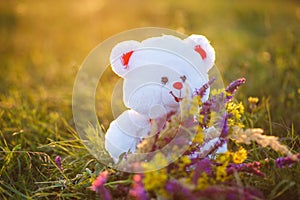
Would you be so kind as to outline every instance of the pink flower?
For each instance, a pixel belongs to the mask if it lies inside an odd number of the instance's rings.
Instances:
[[[106,182],[109,176],[109,172],[105,170],[106,171],[101,172],[92,184],[93,185],[89,188],[93,191],[94,191],[103,197],[103,199],[107,200],[111,200],[112,198],[112,197],[109,190],[104,187],[104,185]]]
[[[90,188],[91,190],[96,192],[98,193],[100,189],[106,182],[109,176],[109,172],[105,170],[106,171],[101,172],[98,176],[94,181],[92,184],[92,186]]]
[[[132,185],[132,187],[129,192],[130,196],[134,197],[137,200],[148,200],[148,198],[142,182],[142,176],[137,174],[133,176],[133,181],[134,181]]]

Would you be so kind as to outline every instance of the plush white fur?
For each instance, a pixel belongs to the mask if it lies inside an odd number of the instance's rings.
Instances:
[[[121,42],[114,47],[111,52],[110,59],[112,70],[118,75],[124,79],[123,92],[123,97],[124,103],[128,109],[110,124],[105,137],[106,138],[105,147],[115,161],[117,162],[121,154],[128,151],[134,152],[137,144],[150,132],[151,126],[151,120],[158,118],[164,118],[168,113],[179,109],[179,102],[180,98],[191,98],[191,95],[186,97],[185,91],[192,91],[208,82],[208,71],[213,67],[215,59],[215,52],[213,48],[205,37],[200,35],[192,35],[184,40],[170,35],[162,35],[164,36],[150,38],[140,42],[134,40]],[[207,100],[209,93],[209,89],[203,99]]]

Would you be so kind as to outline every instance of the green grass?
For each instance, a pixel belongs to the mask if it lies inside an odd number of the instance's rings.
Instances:
[[[187,34],[196,33],[206,35],[211,41],[216,50],[218,66],[226,83],[243,76],[248,80],[238,93],[237,99],[246,103],[248,96],[258,96],[262,102],[265,98],[259,117],[253,118],[249,126],[262,127],[266,133],[282,137],[282,141],[288,145],[295,152],[300,152],[299,140],[300,124],[300,95],[298,91],[300,87],[300,37],[300,3],[296,1],[213,1],[205,2],[193,0],[189,1],[139,1],[135,0],[125,1],[109,0],[95,1],[74,1],[70,0],[58,1],[27,1],[5,0],[0,2],[0,145],[0,199],[74,199],[95,198],[95,194],[89,191],[90,182],[103,167],[87,151],[81,143],[74,129],[71,108],[72,89],[76,74],[85,57],[97,44],[114,34],[133,28],[149,26],[163,27],[183,31]],[[265,178],[245,177],[245,183],[261,189],[268,198],[281,199],[300,196],[300,169],[298,165],[288,169],[267,169]],[[249,158],[255,160],[267,157],[275,158],[281,156],[273,152],[253,148],[253,156]],[[106,128],[109,124],[112,116],[97,102],[99,118]],[[57,155],[61,155],[64,170],[60,171],[53,162]],[[100,100],[107,100],[107,95],[96,97]]]

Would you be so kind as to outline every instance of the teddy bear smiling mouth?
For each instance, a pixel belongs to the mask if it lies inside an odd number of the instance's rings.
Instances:
[[[180,92],[180,96],[178,97],[174,95],[173,91],[168,92],[173,96],[175,101],[178,103],[182,100],[184,99],[181,97],[181,89]]]

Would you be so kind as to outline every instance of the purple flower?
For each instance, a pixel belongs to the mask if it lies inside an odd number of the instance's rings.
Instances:
[[[129,195],[136,198],[138,200],[148,200],[148,198],[142,182],[142,176],[138,174],[137,174],[133,176],[133,181],[134,181],[132,185],[132,187],[129,192]]]
[[[231,99],[238,88],[246,82],[246,79],[245,78],[242,78],[238,79],[230,83],[225,90],[226,92],[230,94],[230,96],[229,94],[226,98],[227,101],[231,100]]]
[[[211,153],[216,151],[224,145],[227,141],[225,138],[221,138],[221,136],[217,142],[216,142],[211,150],[208,154],[208,155],[211,154]]]
[[[232,164],[231,164],[227,167],[226,171],[228,175],[233,174],[235,171],[240,172],[244,172],[252,174],[259,176],[264,176],[264,174],[258,169],[263,165],[259,162],[252,162],[250,163]]]
[[[203,117],[203,122],[201,123],[200,121],[200,126],[201,124],[202,128],[206,128],[208,123],[210,119],[211,107],[212,103],[211,100],[207,100],[209,101],[204,102],[202,106],[202,108],[200,112],[200,115],[203,115],[204,119]]]
[[[100,196],[102,196],[104,200],[112,200],[112,197],[109,190],[104,187],[102,187],[99,192]]]
[[[198,96],[203,97],[205,94],[208,88],[215,82],[216,78],[214,77],[211,79],[199,89],[196,89],[194,93],[194,96]]]
[[[212,173],[211,169],[212,165],[211,160],[207,158],[205,158],[196,163],[196,165],[194,170],[194,174],[192,178],[192,182],[195,184],[197,184],[197,181],[203,172],[204,172],[209,175],[213,174]]]
[[[277,158],[276,160],[272,161],[271,161],[268,159],[258,162],[257,161],[249,163],[234,164],[230,164],[227,169],[227,174],[233,174],[235,171],[240,172],[244,172],[253,174],[259,176],[264,176],[264,174],[258,169],[260,168],[264,165],[273,164],[275,164],[275,167],[279,168],[283,168],[287,166],[291,167],[290,166],[299,161],[300,157],[300,154],[296,154],[295,157],[289,157],[291,156]]]
[[[109,172],[105,170],[106,171],[101,172],[92,184],[93,185],[89,188],[93,191],[94,191],[103,197],[103,199],[107,200],[111,200],[112,198],[110,192],[104,186],[109,176]]]
[[[57,166],[61,171],[62,169],[61,157],[60,156],[56,156],[55,158],[55,162]]]
[[[183,186],[176,180],[170,180],[172,181],[168,181],[167,185],[166,183],[166,188],[165,188],[169,195],[172,195],[172,198],[170,199],[183,199],[196,200],[197,198],[191,191]]]
[[[259,191],[255,189],[248,187],[243,188],[237,185],[229,186],[221,186],[217,185],[219,186],[212,186],[198,192],[197,191],[197,195],[202,197],[206,199],[224,199],[233,200],[240,199],[247,200],[260,199],[264,199],[263,194]]]
[[[211,96],[210,99],[209,99],[202,104],[201,108],[200,115],[203,115],[203,122],[201,123],[200,124],[202,128],[206,128],[209,123],[211,116],[211,112],[213,111],[217,113],[225,109],[225,97],[224,93],[220,93],[219,95],[215,96]]]
[[[215,112],[219,112],[224,110],[226,101],[225,103],[226,98],[225,97],[225,93],[223,92],[217,95],[213,96],[210,97],[211,105],[211,110]]]
[[[219,123],[219,127],[221,128],[221,132],[220,137],[225,138],[227,137],[229,129],[228,122],[227,124],[228,120],[228,115],[229,114],[225,113]]]
[[[296,157],[296,159],[289,156],[285,157],[281,157],[277,158],[274,162],[275,162],[275,166],[278,168],[283,168],[287,166],[291,167],[294,163],[298,162],[300,158],[300,154],[295,155]]]

